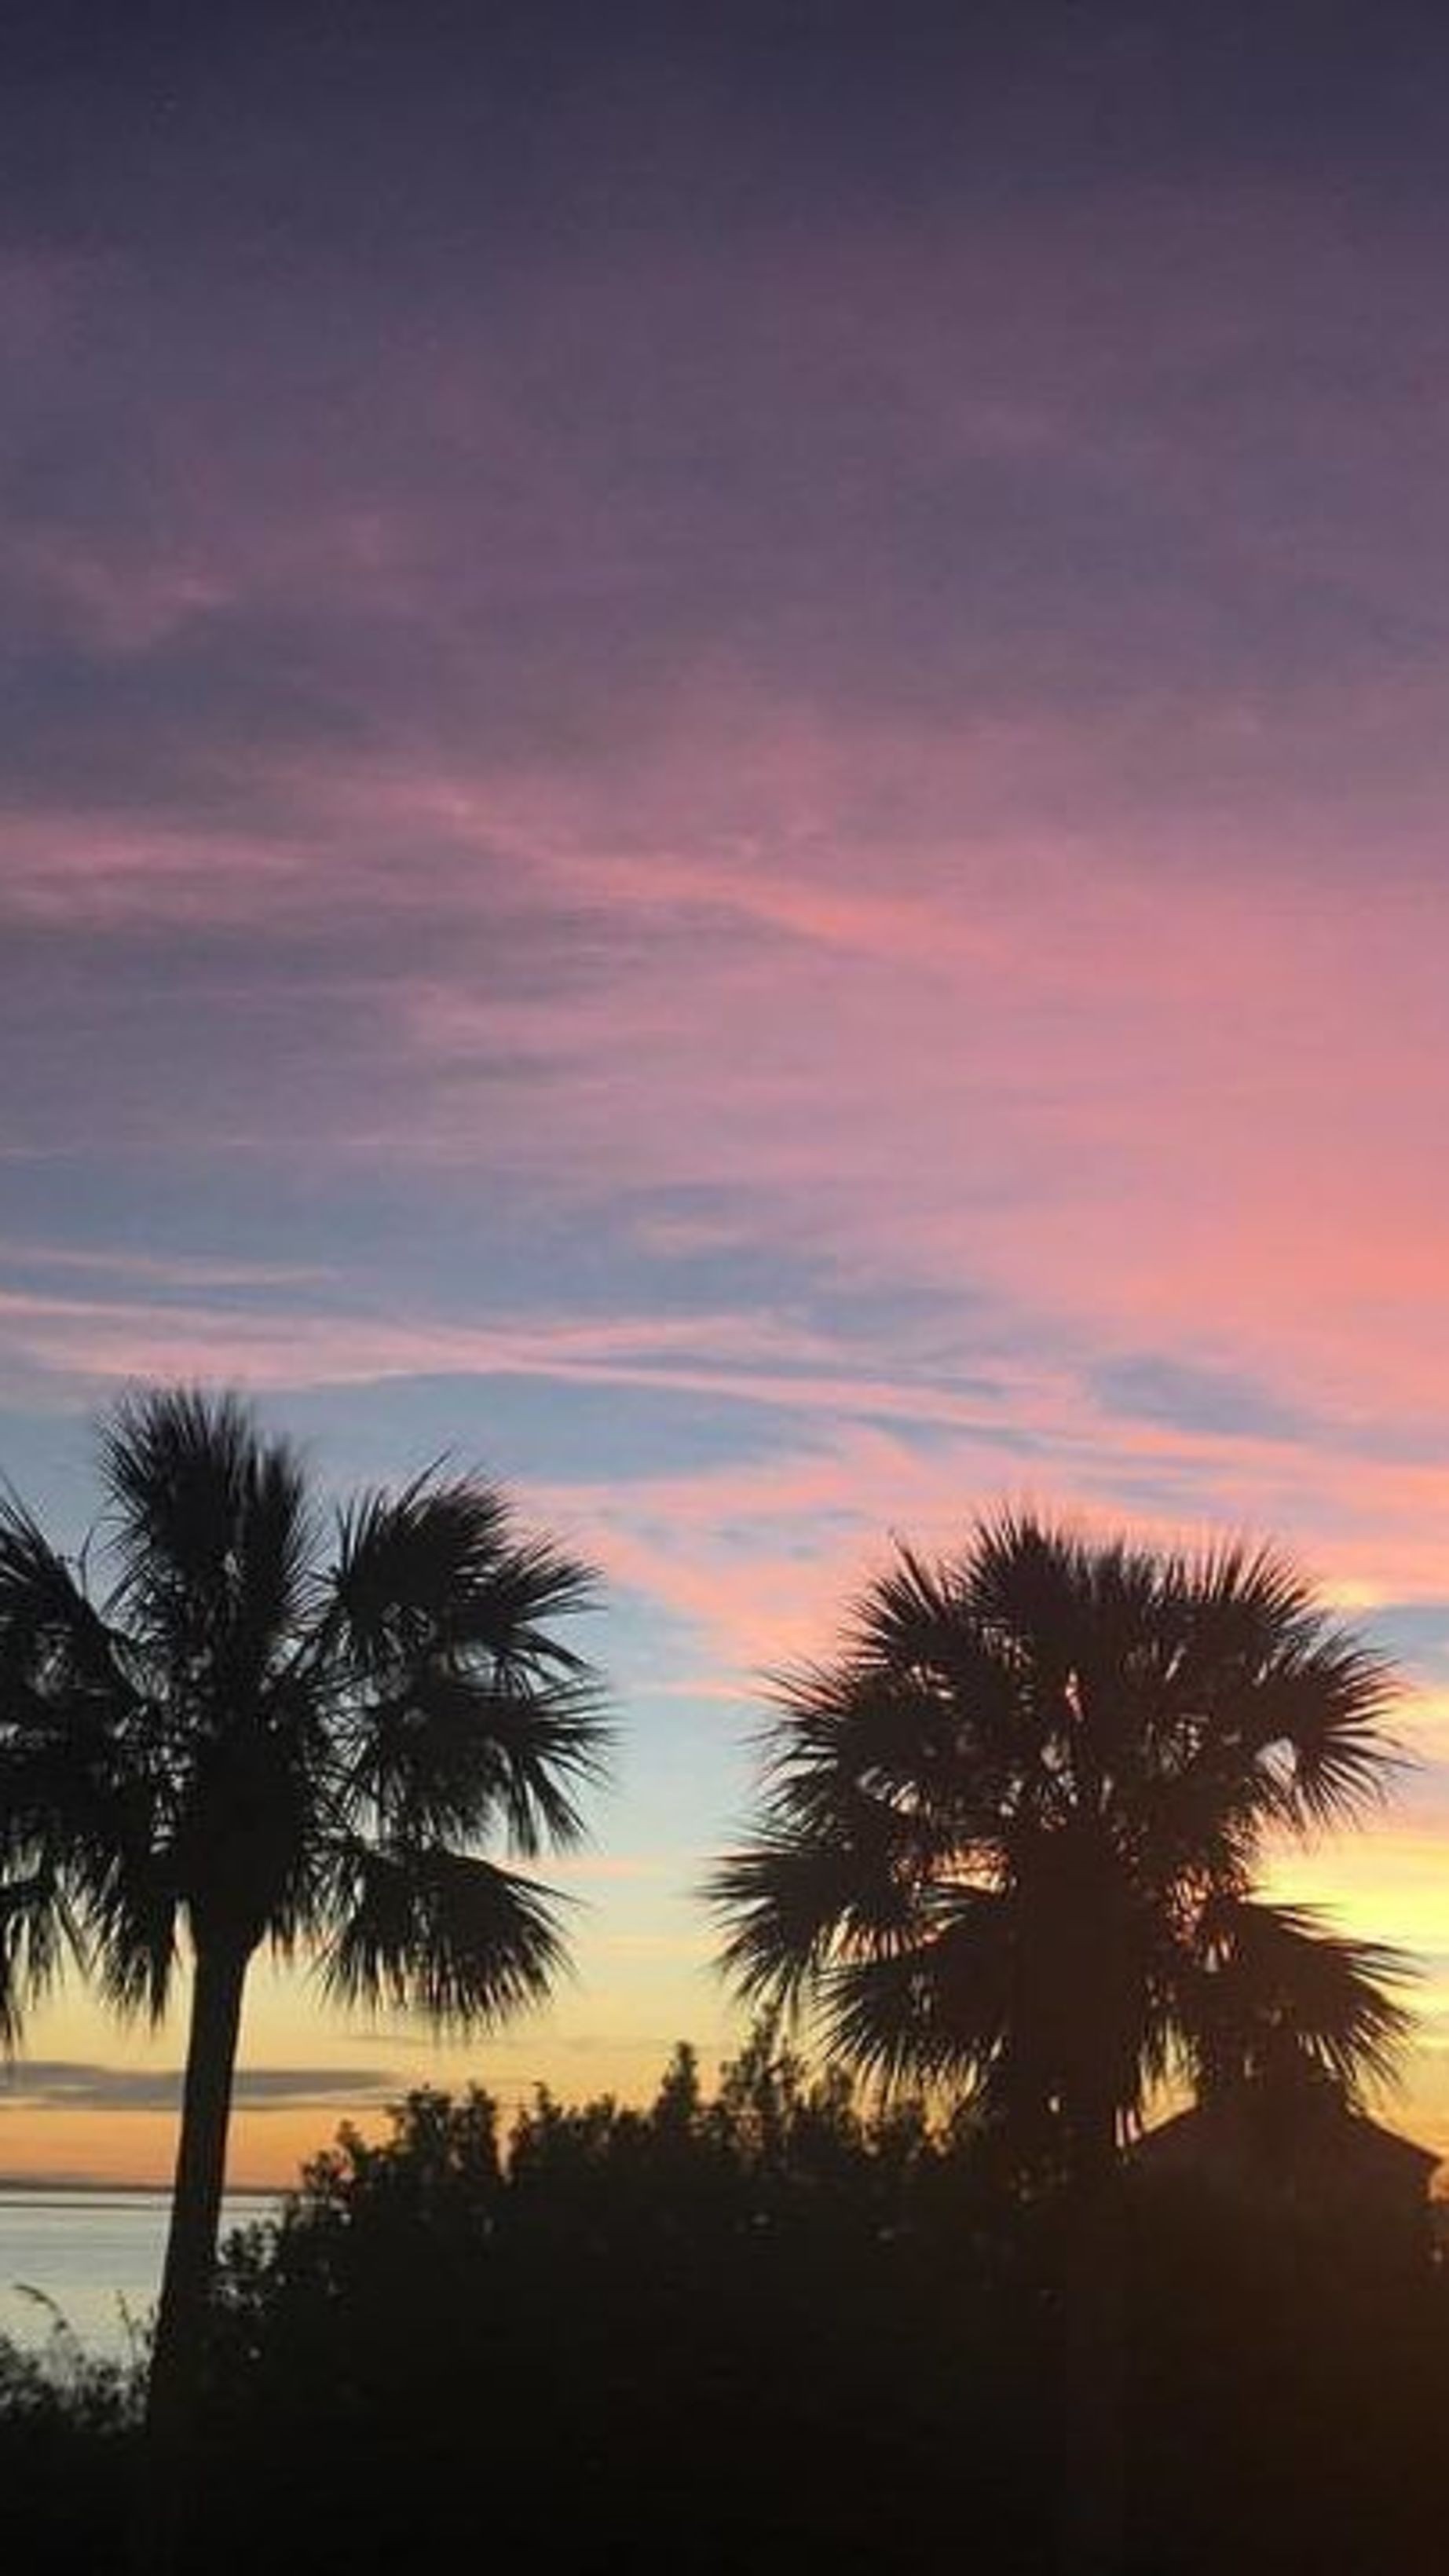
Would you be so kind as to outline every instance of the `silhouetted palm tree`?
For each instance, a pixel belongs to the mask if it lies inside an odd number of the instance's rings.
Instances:
[[[476,2030],[545,1995],[563,1950],[547,1891],[478,1852],[495,1835],[524,1858],[578,1837],[575,1792],[598,1772],[604,1736],[595,1677],[552,1628],[592,1599],[593,1576],[549,1542],[520,1535],[507,1499],[487,1482],[430,1472],[396,1494],[366,1493],[338,1515],[333,1546],[297,1456],[234,1399],[180,1390],[147,1393],[117,1410],[102,1431],[104,1589],[55,1551],[13,1497],[0,1505],[0,2033],[13,2044],[23,2006],[71,1953],[120,2014],[160,2020],[170,2004],[183,1932],[194,1962],[176,2185],[152,2368],[152,2424],[180,2406],[214,2262],[236,2048],[247,1968],[260,1946],[311,1961],[334,2002],[417,2012],[434,2026]]]
[[[1114,2180],[1118,2146],[1156,2081],[1178,2070],[1204,2086],[1238,2081],[1290,2049],[1347,2083],[1388,2068],[1405,2021],[1385,1984],[1397,1965],[1388,1951],[1329,1936],[1309,1914],[1253,1895],[1267,1842],[1352,1816],[1379,1793],[1392,1755],[1381,1726],[1393,1691],[1387,1666],[1322,1614],[1301,1579],[1273,1554],[1228,1547],[1198,1558],[1086,1541],[1027,1516],[979,1525],[961,1556],[932,1565],[906,1550],[865,1595],[838,1660],[792,1673],[779,1687],[759,1833],[716,1871],[711,1891],[727,1927],[726,1967],[755,2002],[812,2010],[832,2052],[887,2084],[940,2085],[975,2099],[1025,2158],[1057,2167],[1071,2184],[1063,2303],[1064,2421],[1062,2565],[1078,2576],[1115,2576],[1123,2561],[1126,2501],[1122,2243]]]
[[[1197,1558],[1084,1540],[1027,1516],[979,1524],[962,1555],[932,1565],[906,1549],[864,1597],[839,1660],[789,1674],[778,1688],[760,1832],[716,1871],[711,1892],[727,1926],[726,1966],[754,2001],[811,2008],[833,2053],[888,2082],[940,2084],[971,2093],[1023,2146],[1081,2172],[1108,2164],[1155,2081],[1177,2071],[1206,2086],[1244,2074],[1287,2041],[1346,2081],[1386,2070],[1405,2023],[1384,1982],[1396,1968],[1390,1952],[1328,1935],[1308,1912],[1254,1895],[1267,1843],[1353,1816],[1380,1793],[1393,1757],[1382,1726],[1394,1689],[1386,1664],[1321,1612],[1301,1578],[1275,1554],[1229,1546]]]

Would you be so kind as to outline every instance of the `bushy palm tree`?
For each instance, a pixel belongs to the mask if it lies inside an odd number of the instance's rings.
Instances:
[[[1268,1845],[1352,1818],[1381,1792],[1393,1755],[1383,1727],[1394,1689],[1386,1664],[1320,1610],[1302,1579],[1274,1553],[1227,1546],[1197,1557],[1090,1541],[1031,1516],[979,1523],[962,1553],[934,1564],[905,1549],[862,1599],[839,1658],[786,1675],[777,1692],[761,1821],[753,1840],[718,1867],[711,1890],[727,1926],[726,1966],[753,2001],[810,2008],[832,2052],[876,2077],[970,2093],[1022,2148],[1079,2175],[1107,2166],[1154,2085],[1174,2072],[1211,2088],[1296,2052],[1347,2084],[1387,2069],[1404,2029],[1389,1952],[1330,1935],[1310,1913],[1254,1894]]]
[[[973,2098],[1022,2158],[1070,2183],[1062,2313],[1063,2421],[1061,2564],[1075,2576],[1114,2576],[1123,2563],[1127,2508],[1123,2243],[1114,2181],[1118,2147],[1158,2079],[1180,2070],[1203,2088],[1235,2083],[1286,2061],[1320,2066],[1344,2086],[1387,2068],[1404,2029],[1389,1952],[1329,1935],[1309,1914],[1254,1894],[1269,1842],[1351,1818],[1380,1792],[1392,1755],[1383,1727],[1393,1689],[1387,1666],[1321,1612],[1299,1575],[1272,1553],[1229,1546],[1197,1558],[1087,1540],[1028,1516],[978,1524],[961,1555],[931,1564],[906,1549],[864,1596],[838,1658],[788,1675],[779,1686],[759,1831],[716,1871],[712,1893],[727,1926],[726,1966],[756,2003],[811,2009],[832,2052],[869,2075]]]
[[[176,2184],[152,2371],[152,2423],[178,2403],[214,2264],[235,2058],[246,1973],[259,1948],[310,1962],[335,2003],[404,2010],[461,2033],[482,2027],[545,1995],[564,1954],[548,1892],[479,1850],[494,1837],[525,1859],[578,1837],[577,1791],[596,1775],[605,1738],[595,1677],[554,1628],[592,1599],[591,1573],[548,1541],[521,1535],[506,1496],[483,1480],[431,1472],[396,1493],[367,1492],[339,1514],[331,1538],[298,1457],[233,1398],[182,1390],[150,1392],[122,1405],[103,1427],[97,1564],[67,1561],[13,1497],[0,1504],[0,2034],[13,2045],[23,2009],[69,1953],[121,2015],[160,2021],[172,2001],[183,1935],[194,1962]]]

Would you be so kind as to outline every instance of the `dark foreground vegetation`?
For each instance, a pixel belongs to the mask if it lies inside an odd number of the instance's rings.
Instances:
[[[230,2242],[205,2376],[199,2497],[186,2562],[206,2571],[413,2569],[453,2550],[475,2561],[571,2571],[912,2570],[960,2562],[1012,2576],[1057,2565],[1063,2410],[1060,2202],[1007,2181],[981,2129],[932,2129],[915,2109],[862,2117],[843,2078],[814,2083],[761,2036],[706,2099],[682,2050],[648,2112],[538,2100],[503,2142],[487,2097],[412,2096],[378,2147],[349,2134],[312,2165],[283,2219]],[[1449,2299],[1428,2254],[1326,2221],[1311,2208],[1254,2212],[1184,2180],[1126,2176],[1128,2568],[1159,2576],[1427,2569],[1440,2563],[1445,2513],[1442,2428],[1449,2415]],[[0,2540],[8,2566],[90,2570],[119,2563],[139,2433],[127,2379],[60,2350],[58,2371],[8,2358],[0,2382]]]

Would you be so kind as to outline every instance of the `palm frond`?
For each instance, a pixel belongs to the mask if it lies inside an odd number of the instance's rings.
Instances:
[[[300,1612],[313,1544],[303,1468],[286,1442],[265,1436],[237,1396],[181,1388],[146,1391],[120,1404],[101,1428],[101,1468],[108,1501],[107,1530],[119,1569],[115,1611],[157,1649],[175,1659],[202,1658],[251,1688]]]
[[[134,1755],[138,1714],[144,1707],[127,1666],[125,1648],[94,1608],[77,1577],[12,1497],[0,1504],[0,1899],[24,1900],[14,1922],[29,1944],[50,1939],[34,1891],[43,1884],[72,1949],[88,1880],[109,1861],[115,1801]],[[36,1986],[43,1986],[51,1972],[52,1953],[36,1949]],[[21,1986],[11,1978],[12,1998]]]
[[[599,1580],[594,1569],[544,1537],[513,1532],[490,1568],[480,1570],[480,1579],[460,1596],[463,1639],[472,1652],[486,1655],[504,1682],[529,1682],[544,1673],[586,1673],[586,1663],[554,1634],[552,1623],[596,1608]]]
[[[581,1840],[585,1827],[576,1789],[602,1778],[608,1730],[595,1684],[572,1676],[515,1689],[446,1661],[441,1668],[424,1662],[398,1688],[373,1699],[359,1695],[348,1723],[352,1750],[346,1777],[347,1803],[361,1801],[377,1817],[383,1835],[471,1840],[501,1828],[511,1848],[530,1858],[545,1847],[568,1848]]]
[[[1200,1635],[1218,1656],[1228,1653],[1249,1662],[1280,1648],[1285,1640],[1315,1626],[1320,1615],[1312,1589],[1296,1566],[1273,1546],[1234,1535],[1193,1554],[1176,1554],[1167,1562],[1171,1579],[1192,1611]]]
[[[512,1847],[526,1856],[577,1842],[584,1826],[576,1792],[602,1777],[610,1730],[597,1681],[586,1661],[555,1635],[549,1622],[592,1605],[592,1571],[543,1541],[518,1536],[505,1498],[488,1483],[428,1475],[395,1495],[369,1493],[343,1517],[328,1616],[339,1662],[350,1678],[351,1785],[373,1805],[383,1835],[429,1832],[468,1839],[501,1825]]]
[[[67,1560],[48,1543],[36,1522],[13,1495],[0,1492],[0,1732],[15,1734],[38,1707],[82,1704],[111,1717],[131,1698],[123,1641],[107,1625]]]
[[[63,1955],[79,1951],[74,1925],[55,1871],[42,1857],[27,1875],[12,1875],[0,1882],[0,2050],[10,2052],[20,2044],[26,2010],[44,1997],[55,1981]]]
[[[744,1999],[763,2005],[795,2010],[839,1956],[897,1950],[920,1927],[920,1888],[898,1871],[889,1824],[884,1821],[871,1850],[866,1829],[846,1839],[828,1839],[779,1825],[718,1864],[706,1883],[704,1897],[727,1931],[720,1962]]]
[[[411,1648],[421,1639],[486,1656],[498,1668],[569,1670],[579,1662],[547,1629],[544,1623],[592,1607],[597,1587],[593,1571],[547,1542],[519,1534],[507,1496],[481,1478],[441,1478],[431,1470],[397,1493],[375,1491],[362,1495],[340,1518],[338,1555],[330,1586],[336,1610],[355,1648],[365,1656]]]
[[[912,1671],[930,1672],[951,1661],[957,1651],[964,1624],[958,1578],[947,1562],[929,1560],[907,1544],[898,1544],[891,1560],[856,1603],[847,1621],[847,1638],[852,1660],[902,1673]]]
[[[997,1637],[1015,1662],[1037,1665],[1043,1673],[1069,1669],[1078,1661],[1091,1593],[1091,1557],[1083,1542],[1071,1531],[1042,1522],[1035,1514],[1007,1512],[977,1522],[958,1570],[959,1595],[977,1622]]]
[[[933,1924],[916,1923],[916,1937],[906,1943],[833,1960],[822,1982],[822,2026],[829,2046],[857,2072],[887,2092],[942,2085],[984,2096],[991,2092],[994,2070],[1009,2039],[1016,1940],[1012,1899],[996,1890],[958,1889],[940,1906]]]
[[[482,1860],[435,1847],[376,1849],[354,1844],[338,1854],[337,1930],[323,1953],[320,1972],[329,1998],[347,2005],[418,2013],[436,2027],[465,2033],[490,2027],[505,2017],[544,2000],[565,1959],[552,1901],[537,1884]]]
[[[1200,1938],[1200,1965],[1184,2014],[1189,2057],[1206,2089],[1268,2071],[1293,2058],[1319,2066],[1352,2093],[1362,2082],[1391,2080],[1412,2026],[1401,1995],[1415,1973],[1405,1955],[1386,1945],[1354,1942],[1332,1933],[1317,1910],[1222,1894],[1204,1909]]]
[[[154,2030],[163,2022],[171,2000],[178,1959],[177,1932],[180,1893],[169,1855],[133,1841],[113,1849],[108,1866],[95,1868],[78,1892],[89,1952],[103,1999],[122,2021],[145,2019]]]
[[[1391,1772],[1405,1765],[1405,1755],[1388,1732],[1386,1722],[1400,1694],[1389,1660],[1327,1627],[1296,1652],[1269,1666],[1255,1689],[1251,1725],[1270,1757],[1276,1756],[1282,1811],[1289,1826],[1315,1828],[1350,1820],[1382,1801]]]
[[[240,1401],[231,1395],[212,1397],[197,1388],[149,1389],[121,1402],[100,1427],[100,1472],[109,1507],[109,1535],[121,1567],[121,1600],[133,1606],[188,1606],[198,1622],[224,1603],[234,1574],[234,1550],[257,1438]]]

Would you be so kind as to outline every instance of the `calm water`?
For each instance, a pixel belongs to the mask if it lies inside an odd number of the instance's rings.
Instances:
[[[53,2191],[0,2192],[0,2333],[31,2347],[44,2341],[54,2325],[54,2313],[26,2292],[38,2291],[54,2303],[81,2341],[93,2351],[115,2354],[126,2349],[125,2315],[143,2322],[158,2291],[168,2207],[165,2196],[134,2192]],[[266,2215],[276,2204],[264,2195],[235,2195],[226,2201],[223,2229]]]

